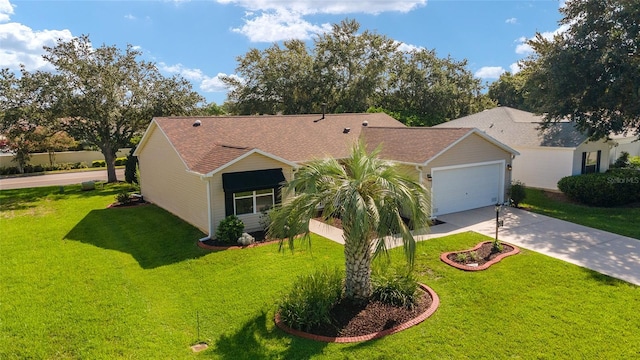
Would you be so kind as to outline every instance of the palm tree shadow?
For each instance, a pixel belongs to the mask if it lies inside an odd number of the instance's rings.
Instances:
[[[326,343],[309,340],[289,335],[274,326],[270,330],[267,327],[268,322],[273,322],[273,318],[267,315],[267,312],[263,310],[260,314],[246,322],[238,331],[232,334],[221,336],[215,343],[215,347],[209,350],[210,354],[214,354],[222,359],[234,360],[243,359],[271,359],[275,358],[292,359],[309,359],[315,355],[320,354],[327,345]],[[265,344],[282,339],[290,339],[285,351],[280,351],[272,347],[265,346]]]
[[[118,251],[129,254],[145,269],[150,269],[204,256],[208,252],[196,246],[196,239],[203,237],[202,232],[169,213],[153,205],[139,207],[92,210],[64,236],[64,240],[71,240],[93,245],[100,248]]]

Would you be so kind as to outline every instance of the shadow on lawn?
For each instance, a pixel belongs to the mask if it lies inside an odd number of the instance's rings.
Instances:
[[[9,210],[23,210],[35,207],[37,202],[46,198],[53,201],[62,200],[67,200],[75,198],[85,198],[95,196],[114,195],[124,189],[128,189],[128,186],[119,185],[109,185],[105,186],[99,185],[95,190],[85,191],[81,191],[81,184],[76,185],[54,186],[4,190],[0,191],[0,211]]]
[[[139,207],[91,210],[63,239],[67,240],[73,240],[92,245],[105,249],[114,250],[129,254],[139,263],[142,268],[149,269],[154,268],[204,256],[208,252],[196,246],[196,240],[204,236],[200,231],[169,213],[153,205]]]
[[[221,336],[215,343],[215,348],[209,349],[209,353],[214,354],[222,359],[236,360],[239,359],[271,359],[275,358],[294,359],[306,359],[310,358],[314,355],[320,354],[327,345],[326,343],[308,340],[289,335],[274,326],[269,331],[267,328],[267,322],[273,323],[273,318],[263,310],[259,315],[245,323],[238,331],[233,334]],[[285,339],[290,339],[288,344],[281,343],[286,346],[286,350],[280,351],[274,347],[265,346],[270,342]]]

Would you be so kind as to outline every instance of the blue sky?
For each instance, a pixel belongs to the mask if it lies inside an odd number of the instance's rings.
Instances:
[[[558,23],[563,0],[510,0],[496,1],[474,0],[461,1],[429,0],[242,0],[106,1],[0,0],[0,68],[17,69],[22,62],[29,70],[51,70],[41,58],[43,46],[53,46],[58,38],[66,39],[88,34],[94,46],[115,45],[124,50],[128,44],[138,47],[144,54],[143,59],[155,62],[165,75],[179,74],[193,82],[193,87],[210,102],[222,103],[226,97],[226,90],[218,79],[221,74],[233,75],[237,65],[236,58],[244,54],[251,48],[261,49],[290,38],[306,39],[311,44],[314,37],[347,17],[359,21],[362,30],[374,31],[401,42],[404,46],[434,49],[440,57],[450,56],[457,60],[467,59],[469,69],[486,83],[493,81],[504,71],[517,72],[517,62],[532,52],[523,42],[539,32],[548,36],[560,30]]]

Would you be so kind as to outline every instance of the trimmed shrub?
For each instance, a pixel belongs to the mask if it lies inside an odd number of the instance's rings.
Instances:
[[[125,165],[127,161],[127,157],[117,157],[115,160],[115,166],[123,166]]]
[[[513,181],[509,189],[509,196],[511,200],[511,202],[513,206],[518,207],[521,202],[526,198],[526,191],[525,184],[519,181]]]
[[[135,147],[130,149],[130,151],[126,159],[125,166],[124,177],[125,175],[125,181],[130,184],[138,184],[138,180],[136,176],[136,172],[138,165],[138,161],[136,156],[132,156],[135,150]]]
[[[122,191],[118,193],[115,198],[117,202],[124,205],[126,204],[130,204],[131,202],[131,200],[130,193],[126,191]]]
[[[92,161],[92,168],[102,167],[106,167],[106,161],[104,160],[94,160],[96,161]]]
[[[372,284],[373,288],[371,298],[386,304],[399,307],[413,308],[417,304],[418,296],[418,286],[417,279],[413,276],[411,271],[408,268],[407,270],[397,271],[382,275],[378,274],[372,276]]]
[[[281,320],[288,326],[292,328],[304,331],[309,331],[312,327],[331,324],[331,311],[341,298],[343,286],[343,279],[340,271],[337,269],[330,270],[325,268],[309,275],[303,276],[299,276],[293,285],[292,290],[284,297],[279,306],[278,310]]]
[[[565,195],[574,200],[587,205],[607,207],[622,205],[638,201],[640,201],[640,172],[633,169],[615,169],[604,173],[597,173],[571,176],[562,178],[558,183],[558,187]]]
[[[242,235],[244,231],[245,225],[238,217],[234,215],[228,216],[220,222],[216,230],[216,240],[227,243],[236,243]]]
[[[629,166],[630,165],[629,158],[629,153],[625,151],[622,151],[619,156],[612,165],[611,167],[614,168],[625,168]]]

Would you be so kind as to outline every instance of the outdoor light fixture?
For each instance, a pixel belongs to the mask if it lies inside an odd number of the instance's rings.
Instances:
[[[501,204],[497,203],[495,204],[496,218],[496,227],[495,238],[496,244],[498,241],[498,231],[500,224],[499,217],[499,213],[501,209]]]
[[[427,174],[427,179],[428,181],[432,181],[432,175],[431,174]]]
[[[507,164],[506,168],[507,168],[508,171],[511,171],[512,169],[512,165],[511,164]]]

